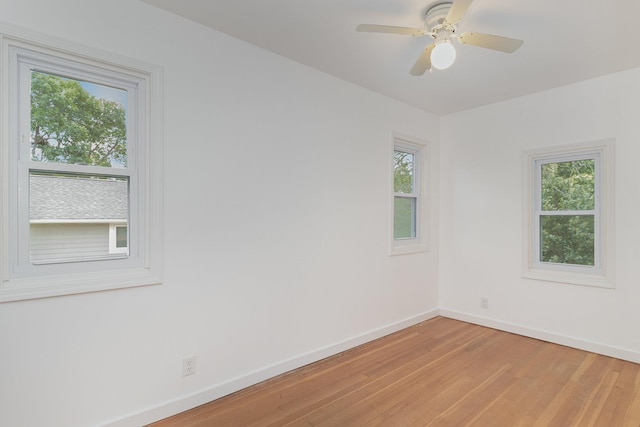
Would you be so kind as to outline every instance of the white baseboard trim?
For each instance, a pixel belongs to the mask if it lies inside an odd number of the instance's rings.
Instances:
[[[237,378],[215,385],[194,393],[144,409],[138,412],[127,415],[115,420],[104,423],[103,426],[114,427],[137,427],[151,423],[212,401],[273,377],[334,355],[438,316],[440,310],[434,309],[429,311],[339,342],[301,355],[247,374]]]
[[[489,318],[464,313],[446,309],[440,309],[439,312],[441,316],[508,332],[553,343],[599,354],[636,363],[640,363],[640,353],[635,351],[563,335],[543,330],[531,328],[521,325],[496,320]]]

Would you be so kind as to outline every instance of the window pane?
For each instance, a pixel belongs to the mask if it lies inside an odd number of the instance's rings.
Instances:
[[[119,248],[126,248],[127,246],[127,227],[125,226],[120,226],[116,227],[116,247]]]
[[[129,183],[127,178],[31,172],[29,185],[30,195],[29,205],[30,231],[30,262],[37,264],[107,259],[126,256],[126,254],[109,254],[109,225],[114,222],[127,223],[129,207]]]
[[[547,262],[588,266],[594,266],[594,215],[581,215],[565,216],[540,216],[541,242],[541,262]]]
[[[394,239],[411,238],[416,238],[416,199],[407,197],[394,197]]]
[[[590,159],[565,162],[541,164],[542,194],[541,206],[543,211],[580,210],[593,210],[595,205],[595,161]]]
[[[127,101],[127,91],[106,86],[57,76],[32,70],[31,77],[31,159],[35,161],[113,167],[126,167],[127,163],[126,115]]]
[[[394,152],[394,192],[399,193],[405,193],[410,194],[414,192],[414,154],[396,150]]]

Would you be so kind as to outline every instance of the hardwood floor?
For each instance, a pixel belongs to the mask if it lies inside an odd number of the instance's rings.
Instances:
[[[335,356],[301,368],[152,425],[156,427],[176,426],[193,427],[216,426],[394,426],[489,426],[494,427],[545,426],[592,426],[615,427],[640,426],[640,365],[445,318],[435,318]]]

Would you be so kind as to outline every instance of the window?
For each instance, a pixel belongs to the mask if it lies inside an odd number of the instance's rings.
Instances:
[[[120,224],[111,224],[109,228],[109,254],[124,254],[128,255],[128,236],[127,227],[125,223]]]
[[[611,236],[612,232],[611,210],[612,184],[611,170],[612,142],[604,142],[600,144],[584,144],[567,148],[530,152],[526,154],[528,174],[528,223],[527,238],[528,244],[525,277],[580,284],[612,287],[613,264]]]
[[[391,255],[420,252],[427,251],[426,237],[427,221],[426,211],[427,207],[425,194],[426,182],[425,178],[426,174],[425,169],[427,144],[409,138],[394,136],[393,141],[392,172],[392,236]]]
[[[416,217],[418,201],[416,175],[414,169],[416,162],[416,157],[415,153],[405,149],[398,148],[394,150],[394,239],[414,239],[416,236]]]
[[[3,241],[1,255],[0,301],[7,301],[160,283],[159,257],[161,253],[159,184],[162,148],[157,130],[157,103],[150,102],[150,93],[159,94],[156,80],[159,70],[123,59],[103,61],[79,47],[77,53],[9,35],[2,35],[3,72],[6,76],[4,92],[10,95],[2,100],[5,123],[10,123],[9,131],[2,134],[3,167],[9,173],[1,178],[9,193],[2,196],[3,229],[9,230],[9,238]]]

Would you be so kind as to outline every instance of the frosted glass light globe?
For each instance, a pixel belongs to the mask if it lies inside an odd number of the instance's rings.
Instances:
[[[452,65],[456,58],[456,51],[452,44],[447,40],[445,40],[436,44],[431,53],[430,57],[432,66],[437,69],[444,69],[448,68]]]

